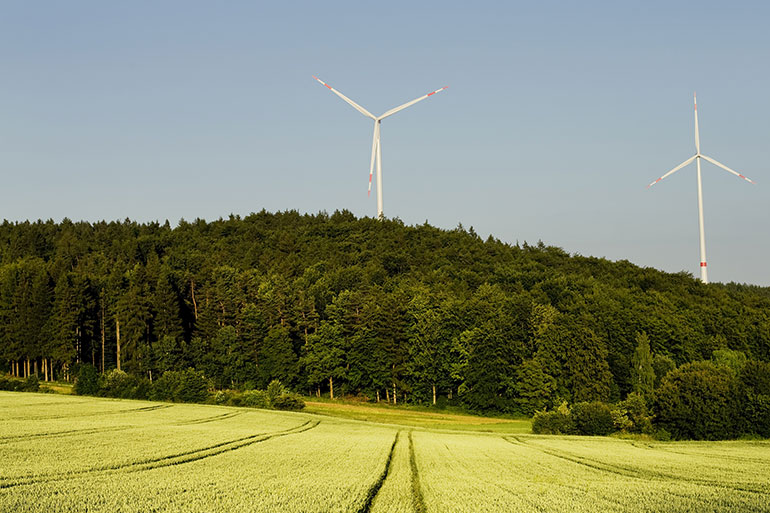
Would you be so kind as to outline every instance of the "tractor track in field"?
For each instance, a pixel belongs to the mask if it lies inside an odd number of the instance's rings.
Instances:
[[[180,426],[187,425],[191,425],[202,424],[224,420],[241,415],[245,413],[245,411],[234,411],[209,417],[204,418],[178,422],[179,423],[174,424]]]
[[[723,488],[734,491],[765,495],[766,491],[744,486],[735,486],[706,479],[688,478],[651,470],[644,471],[622,466],[610,464],[588,458],[582,457],[556,450],[543,448],[523,441],[515,436],[508,436],[502,438],[515,445],[520,445],[537,450],[543,453],[566,461],[602,472],[618,475],[624,477],[649,481],[680,482],[697,485]],[[685,496],[680,496],[684,498],[692,498]]]
[[[523,502],[527,502],[534,511],[549,511],[551,510],[541,504],[537,501],[522,495],[520,491],[514,490],[498,483],[493,483],[499,488],[520,497]],[[551,485],[571,492],[582,497],[586,492],[585,488],[580,486],[563,483],[557,483],[553,482]],[[553,472],[553,468],[539,461],[530,461],[530,470],[532,466],[540,468],[544,473],[549,474]],[[489,461],[503,471],[509,470],[497,458],[489,454],[485,451],[483,454]],[[616,506],[624,507],[626,505],[620,500],[612,497],[598,496],[596,498]],[[511,443],[503,437],[504,441]],[[512,444],[515,448],[518,444]]]
[[[0,437],[0,445],[43,438],[56,438],[70,436],[85,435],[127,430],[137,428],[142,426],[128,425],[130,426],[116,426],[100,428],[94,428],[76,429],[59,431],[40,433],[34,433],[22,435],[16,435]],[[224,420],[241,415],[246,412],[240,411],[236,411],[209,417],[179,422],[172,425],[178,426],[195,425]],[[171,407],[169,405],[163,407]]]
[[[396,434],[390,448],[383,471],[377,480],[369,489],[365,502],[357,511],[357,513],[369,513],[381,488],[390,474],[393,463],[393,458],[397,444],[402,437],[402,430],[399,430]],[[426,513],[426,508],[422,494],[418,471],[415,458],[414,447],[411,429],[408,433],[408,443],[412,508],[415,513]]]
[[[157,458],[148,459],[121,465],[105,466],[74,471],[45,474],[10,479],[4,482],[0,481],[0,489],[10,488],[18,486],[70,479],[96,473],[136,472],[194,462],[279,437],[302,433],[318,426],[321,421],[306,421],[305,423],[280,431],[260,433],[215,444],[202,448]]]
[[[34,403],[21,404],[17,404],[12,406],[13,409],[22,408],[29,408],[45,406],[67,406],[75,404],[81,404],[89,401],[80,400],[78,401],[66,401],[68,402],[60,401],[54,401]]]
[[[49,439],[69,436],[86,435],[108,432],[120,431],[133,428],[136,426],[111,426],[113,427],[76,429],[60,431],[10,436],[0,437],[0,445],[32,440],[44,438]]]
[[[410,430],[408,434],[409,448],[409,458],[411,471],[412,497],[413,508],[416,513],[424,513],[427,511],[424,500],[421,487],[418,469],[416,462],[412,432]]]
[[[58,415],[35,417],[20,419],[15,420],[27,420],[32,421],[45,420],[64,419],[73,418],[71,419],[86,417],[111,415],[115,414],[134,413],[154,411],[162,409],[170,408],[174,405],[168,404],[161,405],[158,405],[145,407],[117,410],[92,412],[73,415]]]
[[[742,456],[737,456],[726,454],[718,454],[696,451],[688,452],[666,447],[653,445],[647,443],[635,441],[628,442],[634,447],[642,449],[656,451],[668,454],[674,454],[687,456],[689,457],[696,456],[704,458],[719,460],[729,460],[739,462],[748,462],[766,465],[770,465],[770,460],[768,459],[754,458]]]
[[[358,509],[357,513],[369,513],[376,497],[379,491],[390,473],[394,451],[402,431],[398,431],[395,436],[386,460],[383,471],[373,485],[369,489],[364,504]]]

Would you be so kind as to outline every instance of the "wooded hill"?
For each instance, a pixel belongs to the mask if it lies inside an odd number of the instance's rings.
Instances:
[[[484,241],[470,229],[441,230],[428,225],[408,226],[397,220],[358,219],[347,211],[314,215],[262,212],[245,217],[166,224],[125,222],[3,223],[0,227],[0,367],[19,376],[37,372],[44,379],[66,377],[77,362],[90,362],[104,371],[117,367],[133,375],[156,379],[165,371],[196,367],[219,387],[264,387],[274,378],[301,392],[365,395],[372,399],[413,402],[458,401],[471,409],[527,413],[562,401],[619,400],[631,391],[631,361],[638,333],[647,332],[657,367],[710,358],[714,350],[727,348],[744,352],[750,358],[770,361],[770,288],[700,283],[687,273],[670,274],[620,261],[571,255],[556,247],[506,244],[493,238]]]

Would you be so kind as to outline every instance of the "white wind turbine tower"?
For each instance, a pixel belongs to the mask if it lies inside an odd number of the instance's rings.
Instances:
[[[671,170],[647,186],[651,187],[670,175],[689,164],[694,160],[696,161],[697,175],[698,200],[699,220],[700,248],[700,261],[701,279],[703,283],[708,283],[706,252],[702,191],[701,166],[701,158],[753,184],[756,184],[752,180],[715,160],[707,156],[700,153],[699,131],[698,122],[697,99],[694,93],[695,142],[696,150],[696,154]]]
[[[380,125],[382,120],[435,94],[449,88],[447,86],[429,93],[411,101],[387,111],[383,114],[377,117],[317,77],[313,76],[314,80],[315,79],[349,104],[362,114],[374,120],[374,130],[370,168],[368,192],[370,196],[372,184],[372,177],[376,160],[377,166],[377,203],[378,219],[384,219],[383,206],[382,177],[381,147],[380,140]]]

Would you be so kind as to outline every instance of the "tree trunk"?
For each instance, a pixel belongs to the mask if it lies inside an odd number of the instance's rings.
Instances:
[[[105,369],[105,311],[104,302],[103,298],[100,298],[101,306],[100,326],[101,332],[101,372],[104,373]]]
[[[320,386],[317,386],[317,397],[320,398],[321,394],[320,390]]]
[[[434,383],[432,386],[433,404],[435,407],[436,403],[436,387]]]
[[[117,340],[116,347],[116,354],[117,370],[120,371],[121,369],[121,356],[120,333],[120,329],[119,320],[116,316],[116,336]]]
[[[38,362],[36,357],[34,360],[34,373],[37,378],[38,375]]]
[[[197,304],[195,297],[195,284],[193,279],[191,277],[191,295],[194,308],[194,317],[197,322],[198,317],[198,313]]]
[[[397,404],[397,398],[396,385],[394,381],[393,384],[393,403],[394,405]]]
[[[453,397],[453,391],[451,387],[450,386],[448,393],[448,398],[450,401]]]
[[[76,348],[76,362],[79,363],[81,362],[81,339],[80,326],[76,327],[76,335],[77,339]]]
[[[332,377],[329,378],[330,392],[330,399],[334,399],[333,390],[333,381]]]
[[[390,394],[389,389],[386,385],[385,389],[386,395],[386,400],[389,405],[390,402]]]
[[[376,400],[379,404],[380,400],[380,394],[378,389],[376,392]]]

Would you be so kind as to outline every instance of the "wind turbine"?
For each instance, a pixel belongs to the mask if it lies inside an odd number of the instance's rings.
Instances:
[[[742,179],[754,184],[755,182],[721,163],[707,156],[700,153],[699,131],[697,105],[697,99],[694,92],[695,143],[696,154],[674,168],[650,184],[648,185],[648,189],[662,180],[689,164],[694,160],[696,161],[698,198],[700,246],[700,259],[701,281],[704,283],[708,283],[704,222],[701,173],[701,158]]]
[[[382,120],[435,94],[449,88],[447,86],[429,93],[411,101],[387,111],[383,114],[379,116],[375,116],[365,109],[317,77],[313,75],[313,78],[326,87],[362,114],[374,120],[374,133],[373,138],[368,190],[368,194],[371,195],[372,181],[372,177],[376,160],[377,166],[377,203],[378,219],[384,219],[383,206],[382,177],[381,147],[380,140],[380,125]]]

